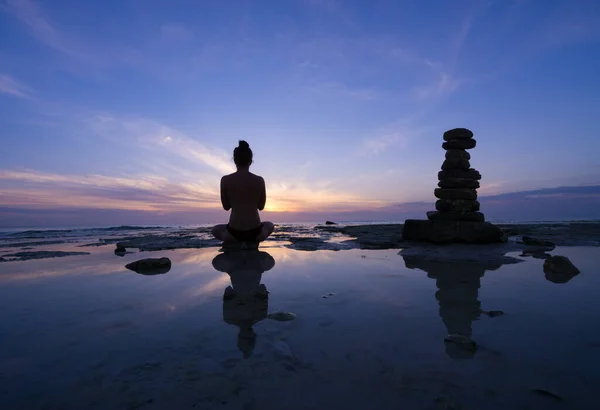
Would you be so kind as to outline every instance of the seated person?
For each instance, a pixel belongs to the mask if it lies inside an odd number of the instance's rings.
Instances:
[[[237,168],[236,172],[222,177],[220,187],[222,207],[227,211],[231,209],[229,223],[217,225],[212,230],[213,235],[227,244],[233,244],[237,242],[258,242],[263,241],[275,230],[272,222],[261,222],[258,210],[264,210],[266,199],[266,193],[265,182],[263,178],[250,172],[249,167],[252,162],[252,151],[246,141],[239,141],[239,146],[234,149],[233,158]]]

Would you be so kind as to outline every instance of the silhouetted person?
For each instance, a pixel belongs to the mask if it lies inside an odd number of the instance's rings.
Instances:
[[[273,268],[275,261],[267,252],[254,250],[250,251],[227,251],[216,256],[212,262],[214,268],[220,271],[228,273],[231,279],[232,286],[226,287],[223,297],[223,320],[229,324],[239,326],[238,341],[237,346],[246,359],[251,356],[256,342],[256,335],[252,327],[267,317],[268,311],[268,292],[264,284],[261,284],[262,273]]]
[[[237,169],[235,173],[223,176],[220,183],[220,191],[222,206],[227,211],[231,210],[229,223],[217,225],[212,230],[213,235],[227,244],[253,242],[259,242],[264,240],[275,230],[272,222],[261,222],[259,212],[264,209],[266,202],[266,190],[264,178],[249,172],[249,168],[252,163],[253,154],[247,142],[242,140],[234,150],[233,157]]]

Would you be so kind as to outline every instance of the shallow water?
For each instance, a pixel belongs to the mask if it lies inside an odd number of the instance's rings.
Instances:
[[[543,260],[524,258],[522,263],[498,266],[463,263],[406,262],[397,250],[298,251],[280,247],[261,247],[261,252],[221,253],[215,248],[136,253],[115,257],[112,246],[85,248],[91,255],[0,264],[0,401],[2,409],[100,408],[105,409],[221,408],[226,409],[399,409],[600,408],[596,387],[600,384],[600,329],[598,248],[572,247],[555,249],[551,254],[567,256],[582,272],[565,284],[549,282],[542,271]],[[168,256],[174,263],[169,273],[147,276],[124,269],[126,263],[142,258]],[[474,353],[443,341],[449,333],[470,334],[479,346]],[[275,321],[265,315],[278,311],[296,313],[294,321]],[[480,311],[502,310],[505,315],[490,317]],[[73,250],[67,243],[53,250]],[[269,291],[267,298],[261,290],[260,283]]]

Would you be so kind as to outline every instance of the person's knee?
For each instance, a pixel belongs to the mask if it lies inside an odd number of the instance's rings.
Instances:
[[[212,229],[212,235],[218,238],[221,236],[224,229],[224,225],[220,224],[221,225],[215,225]]]
[[[264,221],[264,226],[269,234],[273,233],[274,229],[274,224],[272,222],[268,221],[266,221],[265,223]]]

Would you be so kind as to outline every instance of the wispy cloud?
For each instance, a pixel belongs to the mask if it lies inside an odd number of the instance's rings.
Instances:
[[[13,78],[7,75],[0,74],[0,93],[8,94],[18,98],[29,99],[31,98],[31,90]]]
[[[445,72],[441,72],[436,80],[430,84],[426,86],[416,88],[415,95],[419,101],[436,99],[449,94],[457,90],[460,84],[460,81],[449,74]]]
[[[236,171],[229,154],[217,147],[208,147],[182,132],[155,121],[143,118],[126,118],[110,114],[96,114],[87,120],[89,125],[96,133],[109,140],[118,142],[131,141],[136,142],[140,150],[144,149],[159,152],[163,155],[166,152],[185,160],[191,162],[204,164],[210,168],[222,173],[228,173]]]
[[[30,170],[21,171],[7,170],[0,170],[0,183],[3,187],[3,197],[0,205],[7,206],[99,208],[104,209],[124,209],[148,211],[168,210],[173,211],[197,208],[218,208],[219,198],[215,186],[210,186],[201,182],[173,182],[163,177],[148,175],[142,175],[135,177],[126,177],[99,175],[71,175],[48,173]]]
[[[268,182],[267,189],[268,200],[266,210],[271,211],[304,212],[319,212],[323,211],[338,212],[343,212],[363,209],[367,209],[386,204],[388,202],[373,198],[365,198],[359,194],[347,191],[341,191],[334,188],[334,184],[328,181],[309,181],[297,180],[295,181],[274,181]]]
[[[0,170],[0,185],[3,193],[0,206],[35,208],[54,208],[121,209],[125,210],[173,212],[220,208],[218,185],[192,181],[172,181],[167,178],[154,175],[143,175],[126,177],[101,175],[71,175],[41,172],[33,170]],[[374,199],[366,199],[353,193],[336,191],[329,182],[283,181],[270,181],[267,187],[268,197],[266,211],[277,212],[292,212],[347,211],[385,205],[387,202]]]
[[[38,40],[50,47],[67,54],[76,55],[80,53],[72,47],[69,41],[60,31],[55,28],[55,24],[48,18],[38,4],[32,0],[6,0],[9,8],[17,18],[29,28],[33,36]]]
[[[379,154],[385,151],[391,146],[406,146],[408,139],[407,135],[400,131],[389,133],[379,136],[371,138],[365,139],[363,142],[363,149],[365,153],[374,154]]]

